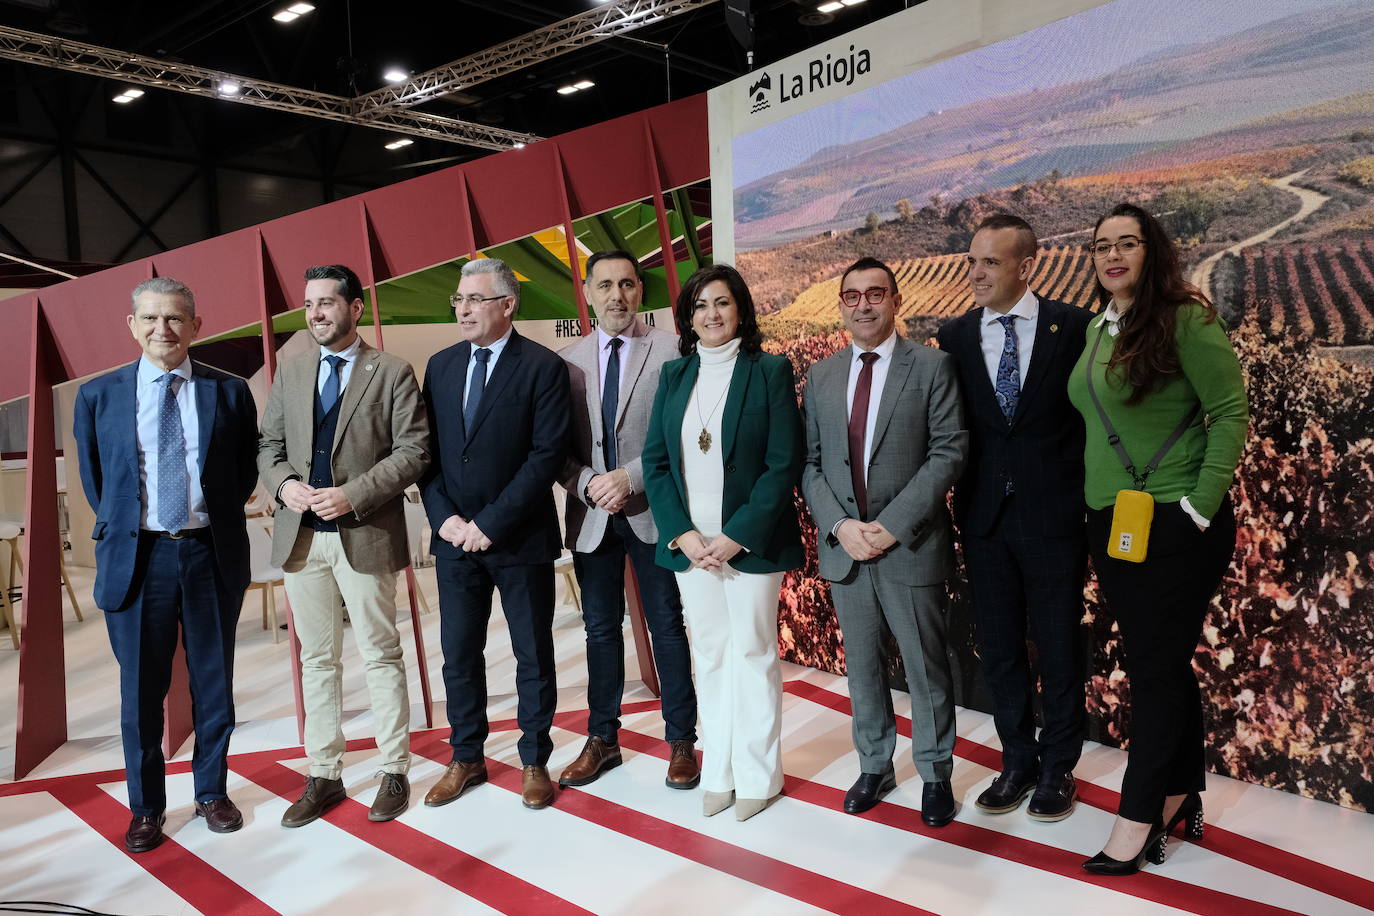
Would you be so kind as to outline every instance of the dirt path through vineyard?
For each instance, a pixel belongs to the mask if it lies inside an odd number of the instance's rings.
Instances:
[[[1303,176],[1308,170],[1304,169],[1275,180],[1272,185],[1299,196],[1301,204],[1296,214],[1255,235],[1241,241],[1208,257],[1195,268],[1192,277],[1192,282],[1211,298],[1215,298],[1210,287],[1212,273],[1217,262],[1226,254],[1236,254],[1246,248],[1265,242],[1281,230],[1313,213],[1328,200],[1328,196],[1312,190],[1294,186],[1293,182]]]

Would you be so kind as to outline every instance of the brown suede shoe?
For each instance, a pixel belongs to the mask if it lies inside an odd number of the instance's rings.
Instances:
[[[546,767],[539,765],[528,765],[523,768],[522,785],[522,802],[525,807],[532,809],[541,809],[550,805],[554,799],[554,790]]]
[[[664,784],[671,789],[689,790],[697,787],[700,781],[700,768],[694,749],[694,743],[684,739],[671,742],[672,751]]]
[[[578,758],[565,768],[559,779],[559,785],[563,787],[583,786],[592,783],[603,773],[621,765],[623,760],[619,746],[608,745],[599,737],[593,736],[588,738]]]
[[[300,799],[291,805],[283,815],[281,822],[283,827],[292,828],[303,826],[317,819],[328,810],[346,799],[346,792],[341,780],[318,777],[307,777],[306,788]]]
[[[242,814],[232,801],[226,797],[205,802],[196,802],[195,807],[195,816],[204,817],[210,830],[216,833],[228,833],[238,831],[243,825]]]
[[[430,789],[424,800],[425,806],[435,807],[445,805],[457,799],[467,788],[487,781],[487,773],[484,760],[469,763],[454,761],[449,764],[444,774],[435,786]]]
[[[144,817],[136,816],[132,818],[125,836],[125,845],[127,850],[132,853],[140,853],[150,851],[162,843],[164,836],[162,826],[165,821],[165,815],[160,814],[156,816]]]
[[[394,819],[407,810],[410,797],[410,786],[406,775],[399,773],[383,773],[379,790],[369,812],[368,819],[373,822],[382,822]]]

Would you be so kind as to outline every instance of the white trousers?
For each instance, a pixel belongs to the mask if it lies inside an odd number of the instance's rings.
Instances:
[[[409,736],[409,706],[405,665],[396,624],[396,574],[359,573],[348,564],[338,532],[318,532],[303,526],[284,568],[284,583],[301,647],[302,689],[305,712],[305,749],[310,760],[310,776],[339,779],[346,742],[342,728],[342,605],[346,605],[360,656],[363,660],[375,724],[377,746],[382,758],[379,770],[406,774],[410,767]]]
[[[702,789],[715,792],[735,791],[738,798],[768,799],[782,791],[783,779],[780,743],[782,682],[778,652],[777,607],[783,573],[745,574],[725,564],[720,572],[692,569],[676,575],[690,637],[703,742]]]

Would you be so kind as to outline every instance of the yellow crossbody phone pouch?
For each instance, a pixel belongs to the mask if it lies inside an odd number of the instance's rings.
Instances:
[[[1135,488],[1118,490],[1114,507],[1107,551],[1109,557],[1129,562],[1140,563],[1146,560],[1150,531],[1154,513],[1155,499],[1145,489],[1149,476],[1172,447],[1191,425],[1202,405],[1197,404],[1173,431],[1143,470],[1138,472],[1097,395],[1093,382],[1093,366],[1106,324],[1102,319],[1086,366],[1087,388],[1111,444],[1123,466],[1134,482]]]

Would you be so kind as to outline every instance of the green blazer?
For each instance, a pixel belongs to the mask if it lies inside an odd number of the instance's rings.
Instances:
[[[804,440],[791,363],[785,358],[774,354],[741,352],[735,364],[722,415],[722,458],[725,469],[722,512],[723,532],[746,548],[729,565],[743,573],[770,573],[799,568],[804,558],[793,495],[804,461]],[[667,546],[694,527],[688,514],[681,459],[681,431],[685,411],[699,372],[699,357],[695,354],[663,364],[642,457],[645,490],[659,533],[656,563],[679,573],[690,569],[690,562],[681,550]]]

